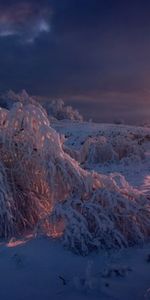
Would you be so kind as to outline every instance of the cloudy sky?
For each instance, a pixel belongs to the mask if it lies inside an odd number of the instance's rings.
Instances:
[[[111,121],[117,119],[123,119],[127,122],[139,122],[150,119],[150,1],[143,0],[139,1],[129,0],[45,0],[23,0],[16,1],[0,0],[0,93],[10,89],[17,91],[25,89],[31,94],[49,97],[61,97],[81,110],[87,117],[99,121]]]

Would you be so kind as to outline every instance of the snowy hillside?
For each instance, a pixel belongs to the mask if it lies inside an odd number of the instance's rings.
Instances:
[[[48,116],[44,108],[31,97],[24,93],[15,102],[9,110],[2,108],[0,113],[0,205],[1,269],[3,276],[0,282],[0,295],[3,300],[11,298],[16,300],[33,299],[75,299],[140,299],[149,299],[150,277],[150,248],[149,244],[150,230],[150,128],[136,127],[121,125],[87,123],[82,121],[62,120],[57,120]],[[24,284],[25,292],[21,291]]]
[[[118,172],[125,176],[126,180],[130,182],[134,186],[150,194],[150,128],[124,125],[104,124],[100,124],[83,122],[81,123],[64,120],[59,122],[54,122],[53,127],[61,134],[65,135],[65,151],[69,153],[81,163],[84,168],[96,171],[100,173],[107,174]]]

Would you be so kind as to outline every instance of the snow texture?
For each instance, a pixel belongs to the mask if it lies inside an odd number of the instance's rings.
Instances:
[[[98,124],[82,122],[80,118],[72,117],[72,109],[66,109],[61,101],[59,103],[53,102],[53,113],[56,117],[47,114],[44,108],[24,91],[20,95],[9,92],[9,97],[14,100],[9,107],[0,108],[0,264],[1,268],[0,293],[0,299],[5,300],[11,299],[20,300],[32,299],[89,300],[127,300],[150,300],[150,247],[149,243],[150,231],[150,128],[107,124]],[[61,119],[67,116],[71,120],[56,120]]]
[[[1,192],[0,204],[1,208],[0,232],[2,237],[10,237],[14,235],[21,235],[30,230],[40,232],[47,235],[61,238],[65,246],[77,253],[84,255],[95,249],[110,249],[133,245],[146,241],[150,235],[150,205],[149,196],[134,188],[125,180],[124,176],[116,172],[106,176],[93,170],[91,166],[111,162],[116,162],[128,159],[141,160],[145,158],[144,140],[138,134],[126,132],[126,136],[115,132],[97,136],[88,136],[78,151],[79,157],[78,162],[65,151],[64,138],[51,127],[46,111],[38,104],[24,91],[10,110],[1,112],[4,117],[0,132]],[[149,134],[144,137],[149,143]]]

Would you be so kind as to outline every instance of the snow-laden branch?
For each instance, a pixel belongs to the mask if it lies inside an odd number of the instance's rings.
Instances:
[[[38,104],[25,96],[22,102],[18,102],[5,114],[4,121],[0,128],[0,236],[5,237],[22,234],[29,230],[38,230],[54,237],[61,236],[65,245],[75,251],[82,254],[87,254],[91,249],[100,248],[107,248],[127,246],[144,240],[148,238],[150,234],[150,205],[149,200],[144,197],[136,190],[131,187],[120,174],[112,174],[108,176],[87,171],[81,168],[78,162],[63,150],[63,141],[55,130],[51,127],[45,110]],[[96,151],[96,158],[98,154]]]

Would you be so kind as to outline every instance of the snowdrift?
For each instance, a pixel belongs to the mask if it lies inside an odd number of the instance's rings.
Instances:
[[[51,127],[45,110],[33,100],[27,96],[21,98],[20,102],[15,103],[9,111],[1,110],[4,120],[0,124],[0,237],[5,238],[24,234],[28,231],[40,232],[52,237],[60,237],[65,246],[80,254],[86,254],[93,249],[106,248],[121,247],[135,244],[148,239],[150,235],[150,203],[148,197],[144,196],[138,191],[134,189],[125,181],[124,177],[118,174],[111,174],[107,176],[93,172],[87,171],[81,168],[78,162],[63,150],[63,140],[57,132]],[[99,157],[104,160],[107,147],[107,155],[114,155],[114,151],[104,139],[97,142],[104,147],[103,154],[97,150],[97,144],[94,151],[95,155],[91,152],[89,160]],[[116,153],[120,153],[118,149]]]

